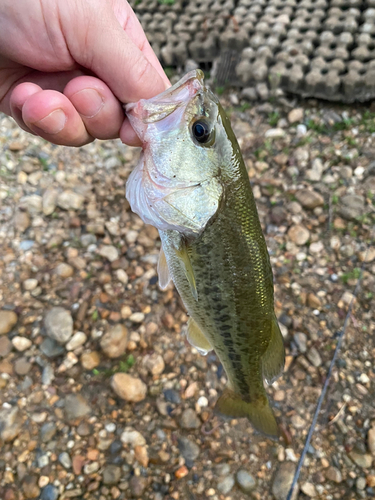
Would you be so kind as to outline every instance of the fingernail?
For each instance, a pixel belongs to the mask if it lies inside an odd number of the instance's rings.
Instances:
[[[100,111],[104,104],[104,101],[101,95],[94,89],[84,89],[72,95],[70,99],[73,104],[79,113],[83,116],[87,118],[92,118]]]
[[[57,134],[62,131],[66,123],[67,118],[62,109],[58,109],[53,111],[48,115],[42,119],[31,124],[41,129],[45,133],[51,135]]]

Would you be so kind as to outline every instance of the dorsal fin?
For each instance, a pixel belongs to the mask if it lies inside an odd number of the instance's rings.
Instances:
[[[157,266],[157,270],[159,278],[159,287],[163,290],[167,287],[171,280],[171,277],[169,271],[165,254],[163,248],[163,246],[161,246],[158,263]]]

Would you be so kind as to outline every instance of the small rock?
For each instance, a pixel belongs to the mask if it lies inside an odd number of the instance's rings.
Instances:
[[[317,367],[321,366],[322,362],[322,360],[316,348],[312,347],[311,347],[307,353],[307,357],[311,364],[315,367]]]
[[[50,338],[45,338],[47,339],[44,339],[40,346],[40,349],[44,355],[50,358],[55,358],[64,354],[64,351],[65,353],[64,347],[59,344],[54,340]]]
[[[109,262],[113,262],[119,258],[119,254],[118,249],[111,245],[104,245],[99,249],[97,250],[98,254],[107,259]]]
[[[128,337],[128,333],[126,327],[120,324],[118,324],[113,327],[106,333],[105,333],[100,342],[100,345],[104,353],[110,358],[116,358],[122,356],[124,353],[126,348]]]
[[[187,476],[189,472],[188,467],[187,469],[186,465],[184,465],[180,467],[175,471],[175,475],[176,479],[182,479],[182,478]]]
[[[40,500],[58,500],[59,496],[59,491],[57,487],[51,484],[48,484],[42,491],[40,496]]]
[[[91,352],[87,352],[82,354],[81,359],[80,359],[82,367],[87,370],[92,370],[97,367],[100,363],[100,356],[98,352],[97,351],[93,351]]]
[[[36,289],[38,285],[38,280],[36,279],[31,278],[26,280],[23,283],[23,287],[25,291],[31,291]]]
[[[200,449],[198,445],[189,439],[185,437],[182,437],[178,438],[178,447],[181,454],[185,460],[193,461],[198,457],[200,453]]]
[[[324,205],[324,198],[317,192],[313,190],[305,189],[300,189],[295,194],[296,198],[298,201],[304,208],[311,209]]]
[[[339,209],[339,214],[345,219],[351,221],[356,219],[361,216],[365,213],[365,201],[364,197],[356,194],[349,194],[342,197],[341,202]]]
[[[72,465],[72,462],[70,457],[68,453],[66,452],[61,452],[58,458],[61,465],[66,469],[70,469]]]
[[[68,421],[83,417],[91,413],[91,409],[86,400],[81,394],[68,394],[65,399],[65,416]]]
[[[30,218],[27,212],[23,211],[17,211],[14,218],[14,223],[15,227],[18,231],[23,232],[30,226]]]
[[[54,371],[53,367],[49,364],[47,364],[44,368],[42,374],[42,384],[45,385],[51,385],[51,384],[55,377],[54,375]]]
[[[237,472],[236,476],[236,480],[239,487],[244,493],[248,493],[255,489],[256,485],[256,482],[253,476],[245,470],[242,469]]]
[[[40,493],[40,489],[38,485],[38,476],[34,474],[25,477],[22,483],[22,490],[25,498],[28,499],[34,499],[38,497]]]
[[[148,451],[147,453],[147,448],[144,446],[137,445],[134,449],[134,454],[135,458],[139,463],[141,465],[144,467],[147,467],[149,462]]]
[[[55,269],[55,273],[59,276],[63,278],[68,278],[72,276],[74,272],[74,271],[73,267],[68,264],[64,263],[59,263]]]
[[[154,353],[150,355],[147,355],[144,357],[142,362],[145,367],[149,372],[150,374],[155,375],[159,375],[164,372],[165,364],[163,358],[160,354]]]
[[[56,203],[59,207],[65,210],[79,210],[82,208],[84,201],[84,197],[81,195],[70,190],[67,190],[62,193],[58,195]]]
[[[322,160],[319,158],[315,158],[312,163],[312,168],[306,171],[306,178],[312,181],[313,181],[317,182],[321,180],[324,167],[323,164]]]
[[[146,440],[141,433],[129,427],[127,427],[121,435],[121,442],[125,444],[129,444],[133,447],[138,446],[143,446],[146,444]]]
[[[367,438],[368,442],[368,448],[372,455],[375,456],[375,427],[371,427],[373,428],[369,429]]]
[[[167,401],[174,404],[180,404],[181,402],[181,398],[179,394],[176,390],[172,389],[167,389],[163,392],[166,400]]]
[[[285,137],[286,131],[280,128],[271,128],[265,132],[265,138],[276,139]]]
[[[111,382],[111,386],[114,391],[120,398],[130,402],[138,402],[143,400],[146,396],[147,390],[147,386],[138,378],[133,377],[125,373],[116,373],[112,378]]]
[[[368,453],[362,454],[355,451],[350,451],[349,456],[354,463],[358,466],[365,469],[370,468],[371,468],[373,460],[373,459],[372,455]]]
[[[293,337],[294,341],[298,348],[301,353],[305,353],[307,350],[307,337],[305,333],[301,332],[296,332]]]
[[[18,319],[16,314],[12,311],[10,311],[0,310],[0,335],[9,333],[16,324]]]
[[[310,238],[310,234],[309,230],[302,225],[298,224],[297,225],[293,225],[288,231],[288,235],[292,242],[299,246],[305,245],[309,239]]]
[[[311,498],[313,498],[318,495],[315,487],[314,484],[313,484],[309,482],[306,482],[301,485],[301,491],[307,496]]]
[[[115,465],[107,465],[103,470],[102,474],[102,478],[103,484],[108,485],[116,485],[120,481],[122,473],[121,468]]]
[[[97,461],[93,461],[93,462],[86,464],[83,469],[84,473],[84,474],[89,475],[93,474],[99,470],[99,464]]]
[[[41,428],[40,432],[41,442],[46,443],[52,440],[56,433],[56,427],[55,423],[51,422],[45,422]]]
[[[24,357],[17,359],[14,365],[14,369],[17,374],[21,376],[25,375],[30,371],[31,367],[31,363]]]
[[[117,270],[116,271],[116,276],[119,281],[125,285],[127,285],[129,279],[127,274],[123,269],[119,269]]]
[[[14,440],[18,435],[22,429],[23,421],[22,417],[18,408],[16,407],[13,407],[0,410],[0,437],[2,441],[6,442],[10,442]]]
[[[12,343],[16,350],[20,352],[22,352],[30,348],[32,344],[31,340],[25,337],[17,336],[16,336],[12,339]]]
[[[74,334],[69,341],[65,346],[66,351],[72,351],[85,344],[87,337],[85,333],[79,331]]]
[[[84,464],[86,460],[86,459],[84,456],[80,455],[75,455],[73,458],[72,462],[72,466],[74,474],[76,475],[80,475]]]
[[[38,195],[30,195],[24,197],[20,199],[20,205],[25,208],[26,208],[29,214],[33,216],[34,216],[42,212],[42,197]]]
[[[4,336],[2,337],[0,337],[0,357],[5,357],[11,352],[12,348],[12,344],[8,337]]]
[[[340,483],[342,482],[342,475],[340,471],[336,467],[330,466],[325,473],[326,478],[331,481],[339,484]]]
[[[297,123],[303,121],[304,115],[304,109],[302,108],[295,108],[288,113],[288,120],[290,124],[292,124]]]
[[[129,320],[135,323],[141,323],[143,322],[145,317],[144,313],[140,312],[136,312],[132,314],[131,314],[129,318]]]
[[[147,486],[147,479],[144,477],[140,476],[136,476],[134,475],[130,480],[129,484],[132,496],[136,498],[141,498]]]
[[[235,483],[234,477],[231,475],[230,475],[221,480],[217,483],[217,487],[220,492],[225,495],[229,493],[232,489]]]
[[[321,301],[319,298],[319,297],[312,293],[309,293],[307,297],[307,302],[308,306],[315,309],[318,309],[322,306]]]
[[[59,343],[64,344],[71,338],[73,331],[73,320],[70,312],[66,310],[61,307],[54,307],[47,313],[44,322],[46,330],[47,336]]]
[[[362,477],[358,477],[356,481],[356,486],[357,490],[364,490],[366,487],[366,478]]]
[[[42,204],[43,214],[47,216],[52,214],[55,210],[58,196],[58,194],[57,190],[48,188],[43,194],[42,199]]]
[[[287,497],[292,484],[296,468],[295,464],[291,462],[282,462],[277,470],[272,483],[272,493],[276,500],[286,500]],[[297,495],[298,489],[298,485],[293,493],[292,498],[295,499]]]
[[[80,423],[77,428],[77,432],[79,436],[84,437],[89,436],[91,433],[92,435],[92,427],[88,422],[84,421],[80,422]]]
[[[201,423],[198,417],[193,409],[189,408],[183,411],[180,421],[180,424],[181,428],[186,429],[196,429],[200,427]]]

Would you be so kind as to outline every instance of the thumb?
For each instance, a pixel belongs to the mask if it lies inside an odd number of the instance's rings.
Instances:
[[[78,64],[90,70],[107,84],[119,100],[124,103],[134,102],[140,99],[153,97],[167,88],[170,84],[157,58],[149,44],[143,30],[129,4],[122,0],[118,3],[116,15],[109,2],[101,0],[95,0],[81,3],[82,15],[70,20],[69,25],[63,27],[70,52]],[[66,3],[77,8],[77,1]],[[71,9],[73,16],[76,12]]]

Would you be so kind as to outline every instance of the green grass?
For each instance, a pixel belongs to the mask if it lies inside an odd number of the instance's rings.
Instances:
[[[96,369],[96,368],[92,370],[93,375],[97,376],[101,375],[105,377],[110,377],[114,375],[116,373],[127,373],[132,366],[134,365],[136,360],[132,354],[129,354],[125,360],[121,360],[118,365],[110,369]]]
[[[268,123],[273,127],[275,127],[277,124],[280,118],[280,114],[279,111],[275,111],[271,113],[270,113],[268,117]]]
[[[159,4],[164,5],[174,5],[175,1],[176,0],[158,0]]]
[[[345,285],[346,284],[347,284],[349,280],[358,279],[361,273],[361,268],[355,267],[352,271],[348,271],[347,273],[342,274],[341,279]]]

